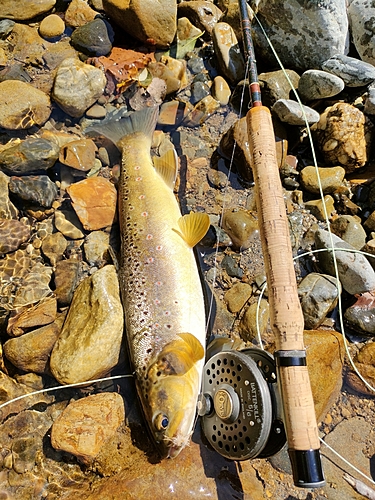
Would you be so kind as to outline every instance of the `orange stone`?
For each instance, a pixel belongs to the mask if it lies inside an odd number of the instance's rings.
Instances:
[[[73,184],[66,189],[71,198],[73,207],[85,230],[97,230],[112,225],[114,221],[116,213],[116,209],[117,193],[116,189],[112,183],[103,177],[91,177],[77,183]]]
[[[97,148],[94,142],[90,139],[81,139],[83,140],[74,141],[70,142],[61,148],[59,156],[59,161],[64,164],[77,170],[83,171],[87,171],[91,170],[94,166],[95,162],[95,156]]]

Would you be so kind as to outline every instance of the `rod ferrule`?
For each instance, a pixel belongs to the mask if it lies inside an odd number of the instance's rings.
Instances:
[[[303,488],[319,488],[325,486],[325,480],[322,468],[320,452],[319,449],[315,450],[313,449],[304,451],[302,450],[298,450],[288,449],[288,451],[292,467],[293,477],[295,486]]]
[[[277,367],[300,366],[307,366],[306,359],[306,354],[305,350],[281,350],[274,353],[276,365]]]

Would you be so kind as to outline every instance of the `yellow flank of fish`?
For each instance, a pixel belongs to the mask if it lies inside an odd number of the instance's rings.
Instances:
[[[114,140],[122,152],[122,168],[119,183],[119,213],[121,240],[120,284],[125,314],[126,332],[130,356],[136,376],[137,387],[146,419],[163,456],[175,456],[189,443],[195,420],[197,399],[200,389],[205,353],[205,312],[202,288],[192,247],[199,242],[209,228],[209,218],[207,214],[191,213],[182,217],[173,189],[177,174],[178,162],[175,152],[171,150],[153,164],[150,153],[152,135],[158,116],[158,108],[148,108],[131,115],[115,119],[113,124],[105,124],[97,129]]]

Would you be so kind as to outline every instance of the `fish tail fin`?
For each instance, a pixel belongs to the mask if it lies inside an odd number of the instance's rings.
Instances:
[[[103,135],[118,146],[123,137],[135,133],[142,133],[151,140],[157,123],[159,112],[158,106],[151,107],[148,107],[136,112],[130,112],[124,107],[110,112],[104,120],[99,123],[91,125],[86,128],[85,133],[91,135],[91,133]]]

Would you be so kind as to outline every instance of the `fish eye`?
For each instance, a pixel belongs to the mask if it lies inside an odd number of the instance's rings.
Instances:
[[[154,421],[154,425],[157,431],[161,431],[166,429],[167,428],[169,424],[169,420],[167,416],[161,413],[160,413],[155,417]]]

